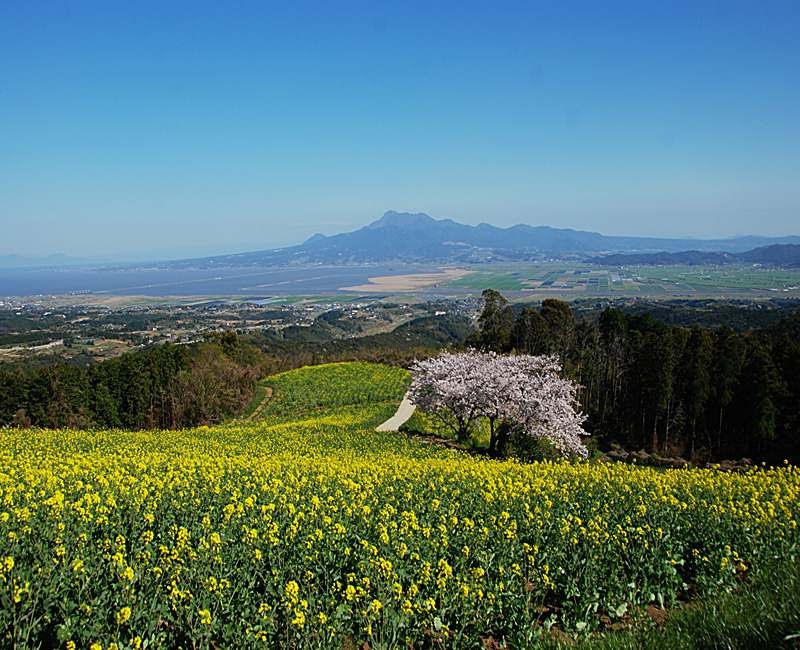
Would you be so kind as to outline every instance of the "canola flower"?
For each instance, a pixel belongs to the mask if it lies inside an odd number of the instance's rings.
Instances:
[[[732,588],[760,565],[792,554],[800,540],[800,469],[788,466],[733,475],[704,470],[658,471],[619,464],[494,462],[416,444],[401,435],[373,431],[395,404],[358,403],[358,391],[351,386],[326,402],[324,366],[308,379],[314,398],[292,416],[278,402],[266,421],[171,432],[0,430],[0,646],[57,638],[64,648],[200,647],[342,647],[345,638],[379,644],[469,646],[485,631],[506,634],[520,646],[533,635],[546,607],[562,628],[574,629],[589,618],[651,604],[669,604],[691,592],[708,595]],[[390,379],[378,392],[399,398],[406,384],[404,371],[381,369]],[[279,401],[287,385],[302,383],[303,370],[273,379]],[[337,364],[337,383],[351,370],[356,387],[362,374],[347,364]]]

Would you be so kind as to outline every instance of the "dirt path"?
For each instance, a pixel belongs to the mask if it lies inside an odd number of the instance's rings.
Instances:
[[[270,387],[265,387],[265,393],[262,399],[250,415],[244,418],[243,421],[253,421],[259,419],[269,403],[273,394],[273,389]]]
[[[411,403],[406,394],[394,415],[376,428],[376,431],[382,432],[385,431],[398,431],[400,427],[409,419],[417,407]]]

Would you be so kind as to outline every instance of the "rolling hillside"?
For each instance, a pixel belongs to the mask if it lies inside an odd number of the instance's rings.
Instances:
[[[299,369],[266,379],[272,396],[259,421],[177,431],[6,430],[0,433],[0,645],[7,647],[287,647],[291,648],[394,647],[552,647],[576,637],[582,644],[640,647],[642,639],[672,647],[701,644],[712,610],[714,640],[727,645],[734,639],[772,639],[790,633],[798,620],[796,563],[787,560],[800,542],[800,474],[793,466],[734,475],[704,470],[662,472],[620,464],[497,462],[413,442],[402,434],[374,432],[375,425],[394,411],[409,378],[405,370],[376,365],[347,363]],[[679,603],[698,596],[707,599],[685,610]],[[659,631],[652,625],[655,616],[670,621]]]

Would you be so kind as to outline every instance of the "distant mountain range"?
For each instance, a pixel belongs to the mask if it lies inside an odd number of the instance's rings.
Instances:
[[[376,263],[394,261],[447,264],[558,259],[583,259],[592,256],[620,253],[675,253],[692,249],[696,251],[738,254],[762,246],[777,244],[800,244],[800,236],[773,238],[752,236],[710,240],[609,236],[594,232],[522,224],[506,228],[502,228],[483,223],[476,226],[465,225],[449,219],[435,219],[426,214],[388,211],[379,219],[355,231],[329,236],[316,234],[301,244],[285,248],[170,262],[169,267],[236,267],[302,264]]]
[[[767,246],[760,247],[741,253],[719,252],[692,250],[673,253],[664,252],[633,254],[613,254],[604,256],[589,258],[589,262],[610,266],[663,265],[714,265],[737,264],[757,264],[786,267],[800,267],[800,244],[774,244]]]
[[[0,255],[0,268],[17,268],[40,267],[58,267],[70,265],[74,265],[86,262],[87,261],[72,257],[58,253],[45,256],[26,256],[14,254]]]

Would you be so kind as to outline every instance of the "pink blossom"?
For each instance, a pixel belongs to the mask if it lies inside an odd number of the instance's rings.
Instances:
[[[460,353],[447,353],[416,363],[412,368],[413,378],[409,393],[410,400],[423,411],[431,414],[450,427],[460,439],[466,438],[472,426],[478,418],[485,417],[490,421],[493,437],[496,423],[505,422],[513,427],[520,428],[530,436],[548,439],[565,456],[575,455],[585,457],[588,453],[580,438],[588,434],[581,428],[586,416],[578,411],[577,385],[561,376],[561,366],[555,356],[501,355],[490,352],[467,351]]]

